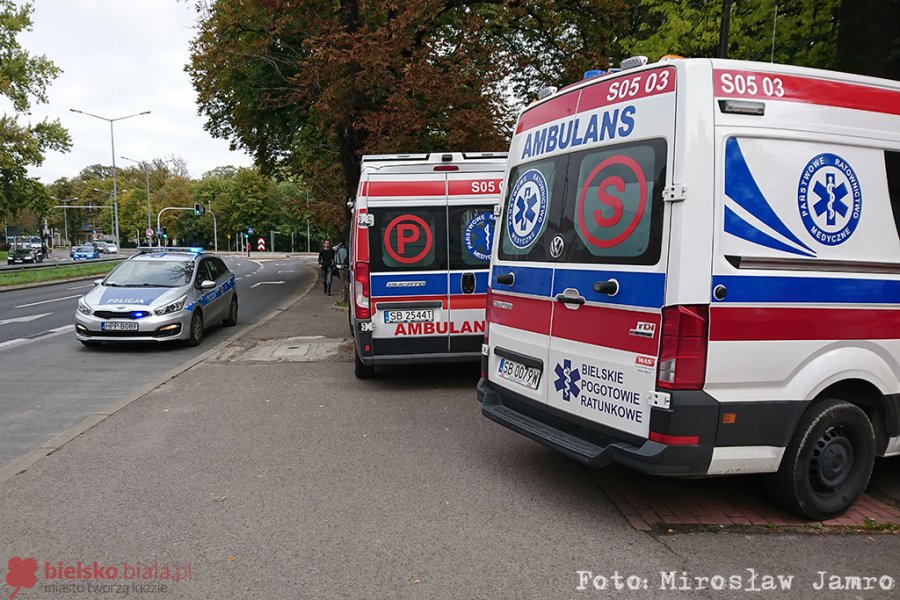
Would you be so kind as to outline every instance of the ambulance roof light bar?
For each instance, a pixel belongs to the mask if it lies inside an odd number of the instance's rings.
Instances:
[[[465,151],[462,155],[464,159],[472,159],[495,158],[507,158],[509,153],[505,152],[483,152],[465,153]]]
[[[648,62],[648,56],[638,55],[636,56],[630,57],[621,61],[620,66],[621,70],[626,70],[646,65]]]

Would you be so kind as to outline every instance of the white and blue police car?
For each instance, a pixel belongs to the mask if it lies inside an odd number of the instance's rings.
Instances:
[[[75,337],[86,346],[107,342],[157,342],[181,340],[192,347],[201,342],[206,326],[220,322],[231,327],[237,323],[238,301],[234,276],[221,259],[198,248],[156,248],[143,250],[114,269],[89,292],[78,301],[75,317]]]

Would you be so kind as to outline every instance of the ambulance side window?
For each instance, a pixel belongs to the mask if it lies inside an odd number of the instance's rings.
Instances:
[[[900,237],[900,152],[896,151],[885,151],[885,163],[891,207],[896,228]]]
[[[490,261],[491,246],[495,228],[495,219],[492,206],[451,206],[449,210],[449,248],[450,270],[487,269]]]
[[[666,142],[662,139],[650,140],[585,151],[572,155],[569,162],[566,204],[561,226],[566,242],[563,262],[630,264],[652,265],[657,263],[660,257],[663,217],[662,191],[665,184]]]
[[[549,243],[559,229],[559,220],[564,200],[566,155],[519,165],[512,169],[506,187],[506,197],[503,213],[497,224],[500,233],[499,258],[516,261],[553,261],[549,251]]]
[[[446,208],[442,206],[438,207],[417,207],[406,207],[369,209],[375,220],[374,226],[369,228],[370,246],[370,264],[373,272],[396,271],[447,270],[446,233]]]

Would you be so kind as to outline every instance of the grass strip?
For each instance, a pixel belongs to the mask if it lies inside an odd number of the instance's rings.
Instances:
[[[48,269],[27,270],[8,273],[0,273],[0,287],[33,283],[42,283],[88,276],[106,274],[118,265],[118,262],[106,262],[97,264],[89,264]]]

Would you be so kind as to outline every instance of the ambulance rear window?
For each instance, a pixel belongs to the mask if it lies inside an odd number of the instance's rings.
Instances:
[[[662,191],[665,184],[666,142],[662,138],[640,142],[592,149],[574,154],[570,157],[567,178],[566,203],[560,229],[565,235],[565,250],[560,262],[632,264],[656,264],[660,258],[663,208]]]
[[[375,224],[369,229],[370,245],[370,266],[373,272],[394,271],[426,271],[447,269],[446,234],[446,210],[445,206],[420,207],[370,208],[370,213],[374,216]]]

